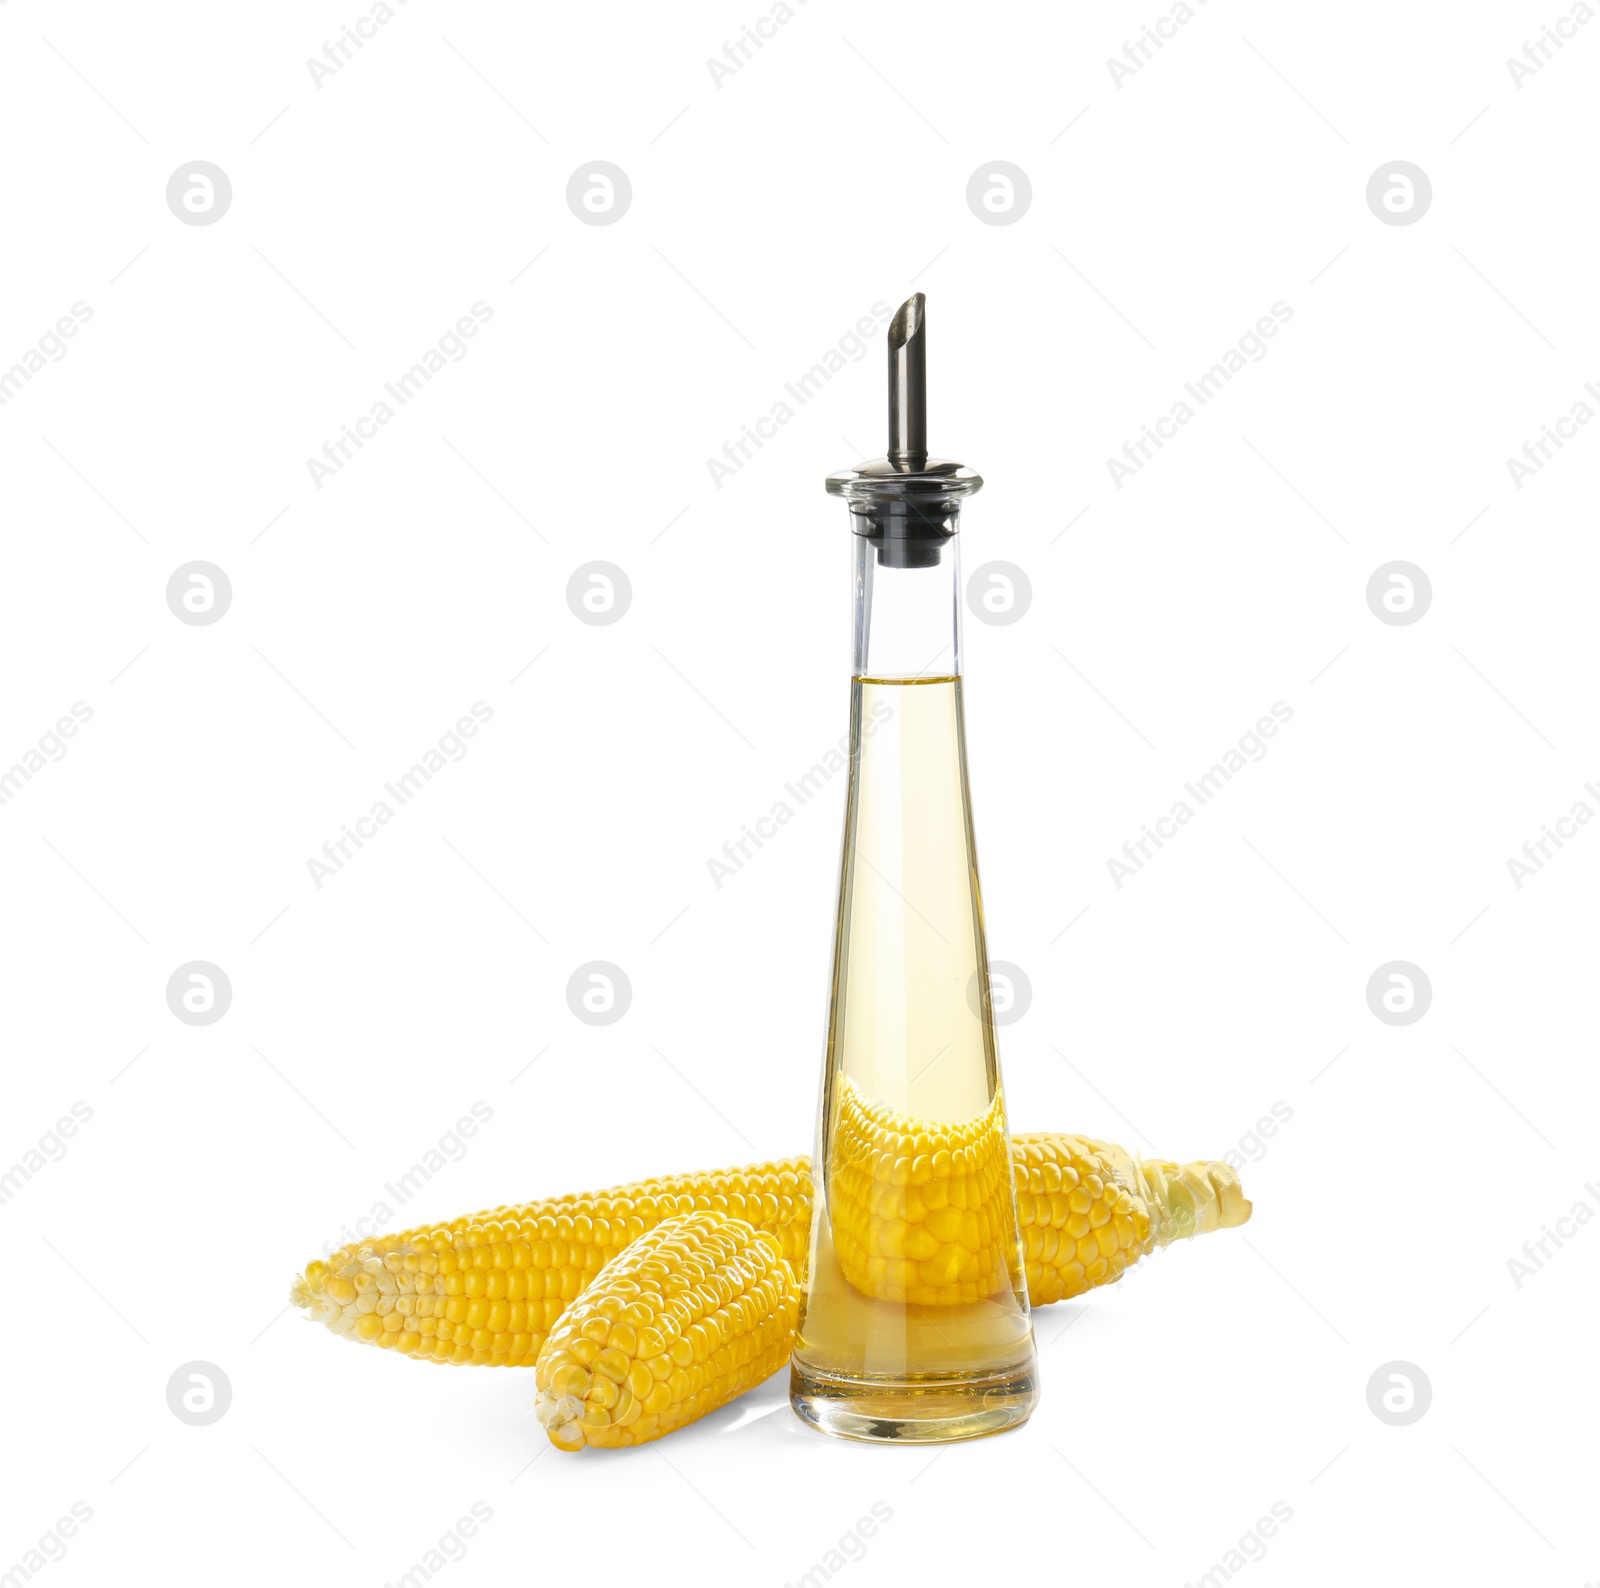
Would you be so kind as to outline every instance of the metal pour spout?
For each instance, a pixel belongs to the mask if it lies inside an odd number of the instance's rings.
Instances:
[[[892,319],[888,334],[889,382],[889,433],[888,460],[896,469],[919,473],[928,463],[926,435],[926,297],[919,291],[902,304]]]
[[[889,443],[886,456],[828,475],[826,490],[849,501],[852,531],[872,541],[879,566],[902,569],[939,567],[943,545],[956,534],[959,502],[982,487],[982,477],[957,462],[929,456],[926,434],[926,299],[919,291],[906,300],[893,315],[887,334],[889,369]]]

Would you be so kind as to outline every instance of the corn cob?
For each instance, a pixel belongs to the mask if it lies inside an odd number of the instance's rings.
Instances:
[[[781,1253],[798,1267],[809,1233],[810,1201],[809,1159],[796,1158],[733,1169],[645,1180],[594,1194],[570,1194],[518,1206],[503,1206],[444,1224],[422,1227],[331,1252],[325,1261],[310,1263],[291,1288],[291,1300],[339,1334],[438,1362],[532,1366],[549,1331],[608,1260],[668,1217],[709,1207],[732,1214],[777,1237]]]
[[[810,1159],[799,1157],[740,1168],[642,1181],[593,1194],[569,1195],[499,1208],[341,1248],[308,1265],[291,1287],[291,1301],[339,1335],[435,1362],[533,1367],[547,1335],[610,1258],[668,1217],[705,1208],[730,1214],[773,1236],[797,1276],[804,1270],[811,1212]],[[1147,1252],[1178,1238],[1242,1224],[1251,1214],[1234,1170],[1220,1163],[1141,1162],[1119,1148],[1078,1136],[1048,1134],[1013,1137],[1012,1157],[1030,1300],[1037,1306],[1064,1299],[1113,1280]]]
[[[1147,1253],[1181,1239],[1244,1224],[1252,1213],[1235,1170],[1225,1163],[1201,1161],[1183,1165],[1167,1160],[1139,1160],[1119,1146],[1075,1135],[1027,1134],[1012,1138],[1013,1170],[1030,1303],[1036,1306],[1070,1298],[1114,1280]]]
[[[613,1258],[557,1323],[536,1360],[536,1412],[552,1443],[563,1449],[630,1446],[654,1440],[725,1404],[779,1370],[791,1353],[796,1327],[799,1289],[775,1236],[720,1212],[706,1210],[668,1218]]]
[[[829,1207],[834,1245],[844,1276],[859,1290],[878,1299],[935,1307],[988,1299],[1007,1284],[1006,1245],[1013,1238],[1003,1106],[998,1091],[983,1114],[960,1125],[943,1126],[902,1116],[869,1098],[845,1076],[830,1144]]]

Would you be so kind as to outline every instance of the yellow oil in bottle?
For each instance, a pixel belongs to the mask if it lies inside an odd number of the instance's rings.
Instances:
[[[952,1440],[996,1432],[1026,1420],[1037,1398],[1036,1372],[988,982],[983,920],[970,812],[959,676],[855,678],[852,685],[851,764],[806,1291],[792,1369],[791,1401],[802,1417],[832,1433],[863,1439]]]

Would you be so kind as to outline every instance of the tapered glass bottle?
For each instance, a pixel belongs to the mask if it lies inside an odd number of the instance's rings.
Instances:
[[[849,780],[823,1084],[813,1164],[813,1219],[801,1322],[792,1365],[791,1402],[801,1418],[830,1433],[861,1440],[937,1441],[978,1437],[1024,1422],[1037,1400],[1037,1378],[991,999],[967,774],[961,679],[958,521],[960,502],[983,482],[962,466],[928,457],[924,437],[925,304],[920,293],[900,309],[890,327],[890,450],[887,458],[828,478],[850,509],[855,577]]]

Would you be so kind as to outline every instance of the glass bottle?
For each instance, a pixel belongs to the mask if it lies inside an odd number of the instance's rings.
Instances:
[[[813,1166],[813,1218],[804,1298],[791,1375],[791,1403],[803,1420],[831,1434],[865,1440],[944,1441],[990,1434],[1025,1422],[1037,1400],[1037,1378],[990,989],[967,778],[961,686],[958,518],[960,501],[983,484],[972,470],[927,455],[925,437],[925,299],[918,293],[898,310],[889,328],[890,448],[887,458],[830,476],[826,486],[850,507],[855,577],[850,767],[826,1055]]]

